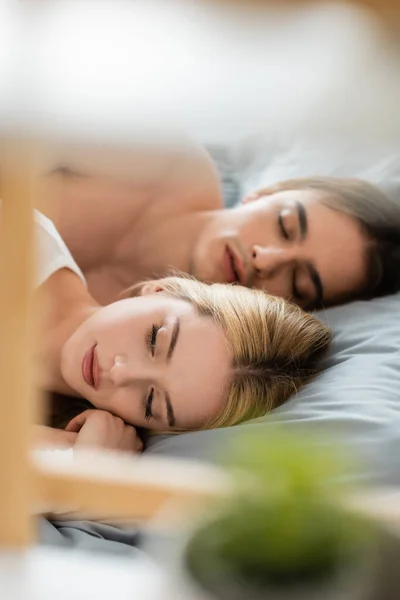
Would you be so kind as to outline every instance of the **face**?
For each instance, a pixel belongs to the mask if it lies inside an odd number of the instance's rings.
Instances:
[[[224,391],[231,363],[231,359],[223,331],[208,318],[198,316],[191,304],[161,292],[121,301],[102,308],[81,325],[65,345],[62,352],[61,370],[66,383],[95,406],[121,417],[127,422],[136,426],[156,430],[167,430],[171,428],[196,429],[218,414],[223,407]]]
[[[234,209],[220,212],[204,231],[195,249],[192,259],[192,273],[201,280],[220,282],[238,282],[245,286],[263,289],[272,294],[290,299],[303,307],[316,306],[321,300],[331,304],[364,285],[366,276],[365,253],[366,241],[356,221],[347,215],[329,208],[321,204],[319,192],[314,190],[290,190],[278,192],[253,199]]]

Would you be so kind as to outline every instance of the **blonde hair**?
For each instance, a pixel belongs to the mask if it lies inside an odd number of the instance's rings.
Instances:
[[[291,190],[314,190],[320,193],[320,203],[333,210],[344,213],[353,218],[358,224],[366,239],[366,282],[364,287],[338,299],[337,303],[345,302],[355,299],[368,299],[394,293],[400,290],[400,207],[375,185],[361,179],[351,178],[319,177],[315,176],[286,180],[255,192],[252,196],[257,197],[267,196],[277,192]]]
[[[177,277],[173,276],[150,283],[170,296],[192,303],[199,315],[210,318],[222,328],[233,356],[231,376],[226,388],[226,401],[222,411],[200,429],[206,429],[236,425],[243,421],[262,416],[282,404],[317,372],[317,364],[331,340],[331,330],[312,315],[306,313],[296,306],[280,298],[271,296],[260,290],[253,290],[239,286],[218,284],[206,284],[188,277]],[[132,288],[131,293],[137,294],[146,283]]]

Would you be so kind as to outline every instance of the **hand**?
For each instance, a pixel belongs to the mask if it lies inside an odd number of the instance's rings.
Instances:
[[[98,447],[106,449],[119,450],[127,452],[135,452],[140,453],[143,449],[143,444],[138,435],[134,427],[125,423],[121,418],[114,416],[106,411],[95,409],[91,409],[83,412],[70,421],[66,428],[66,432],[76,433],[77,435],[74,448],[85,447]]]

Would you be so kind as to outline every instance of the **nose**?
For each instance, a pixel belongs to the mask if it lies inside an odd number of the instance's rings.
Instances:
[[[121,354],[115,356],[113,365],[110,371],[110,378],[112,383],[117,387],[126,387],[135,383],[148,382],[153,378],[149,367],[144,364],[140,364],[137,359],[133,365],[133,361],[126,355]]]
[[[274,275],[284,267],[290,266],[295,260],[293,249],[288,249],[276,246],[266,246],[254,245],[252,249],[252,260],[254,269],[259,276],[263,278],[268,278]]]

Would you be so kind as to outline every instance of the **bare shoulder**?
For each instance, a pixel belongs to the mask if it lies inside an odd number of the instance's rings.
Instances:
[[[44,196],[47,200],[47,205],[43,210],[55,223],[78,263],[84,268],[100,261],[104,262],[123,237],[133,234],[144,221],[158,222],[163,219],[179,217],[188,213],[222,209],[222,196],[218,174],[208,153],[201,145],[188,136],[180,135],[157,144],[154,140],[138,141],[135,146],[110,148],[67,145],[54,149],[49,155],[47,175],[44,179]]]
[[[222,207],[222,197],[218,174],[208,153],[202,145],[190,136],[180,132],[173,135],[155,136],[138,135],[133,144],[106,147],[97,145],[88,146],[65,144],[49,151],[47,161],[54,171],[66,178],[75,176],[88,177],[92,180],[107,179],[125,186],[134,192],[131,204],[137,206],[141,198],[151,197],[154,202],[162,198],[164,203],[180,205],[184,198],[188,209],[207,210]]]
[[[204,147],[188,138],[186,143],[181,143],[171,152],[168,163],[168,168],[161,179],[151,188],[151,202],[148,207],[148,214],[156,212],[167,217],[172,217],[189,213],[216,210],[223,208],[221,184],[216,168],[210,156]]]
[[[124,182],[107,178],[84,175],[74,171],[66,173],[58,171],[52,173],[43,184],[43,192],[41,196],[44,200],[43,211],[53,222],[76,260],[83,270],[98,262],[104,262],[128,227],[139,219],[140,214],[144,209],[147,200],[146,191],[138,189],[132,190],[130,186]]]
[[[205,148],[192,140],[188,140],[186,145],[182,146],[178,151],[173,163],[171,173],[170,186],[178,195],[183,194],[188,201],[198,201],[198,208],[206,210],[221,208],[223,207],[221,186],[219,177],[215,166],[209,154]]]

